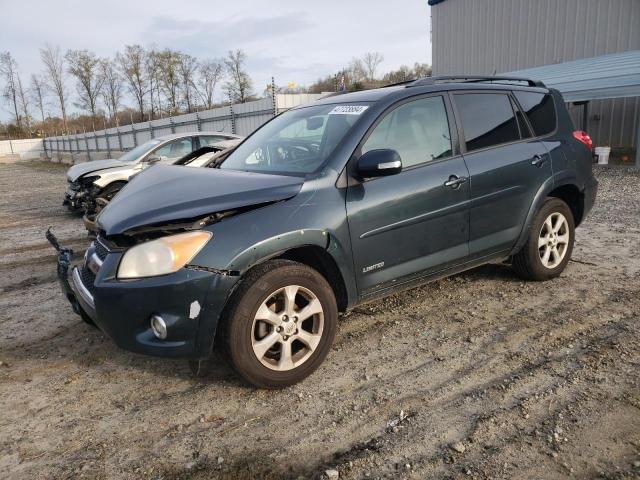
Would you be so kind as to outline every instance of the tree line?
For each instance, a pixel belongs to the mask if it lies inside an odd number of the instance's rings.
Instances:
[[[242,50],[230,51],[225,58],[199,60],[191,55],[171,49],[147,49],[139,45],[128,45],[111,58],[102,58],[87,50],[69,50],[63,53],[59,47],[47,45],[39,50],[43,68],[41,73],[31,75],[28,83],[21,77],[16,59],[8,51],[0,53],[0,77],[4,83],[2,93],[14,119],[7,127],[12,137],[38,135],[55,132],[74,132],[154,119],[204,109],[214,108],[217,88],[220,84],[230,101],[238,104],[254,99],[252,82],[245,69],[246,55]],[[71,104],[77,108],[77,113],[69,115]],[[75,90],[68,89],[71,80]]]
[[[57,46],[47,45],[40,49],[42,72],[31,75],[28,81],[21,77],[17,61],[9,51],[0,52],[0,80],[4,83],[2,94],[13,118],[4,128],[11,138],[21,138],[61,133],[73,133],[187,113],[218,106],[215,99],[220,88],[226,102],[241,103],[256,99],[252,80],[246,70],[246,53],[240,49],[229,51],[226,57],[202,60],[186,53],[167,48],[161,50],[137,45],[127,45],[111,58],[101,58],[89,50],[68,50],[64,52]],[[412,67],[403,66],[396,70],[379,75],[379,68],[384,59],[380,53],[374,52],[352,60],[346,68],[337,73],[319,79],[308,87],[298,87],[292,83],[285,87],[276,87],[276,92],[313,93],[342,90],[351,91],[380,86],[432,74],[429,65],[417,63]],[[71,105],[78,109],[69,115]],[[263,94],[272,94],[268,86]],[[71,82],[75,90],[68,89]]]

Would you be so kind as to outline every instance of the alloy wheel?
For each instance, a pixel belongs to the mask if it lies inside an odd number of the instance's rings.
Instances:
[[[275,291],[265,300],[261,304],[256,313],[252,324],[251,337],[253,351],[259,361],[267,368],[278,371],[287,371],[298,367],[309,359],[318,346],[322,337],[324,322],[324,315],[322,305],[316,295],[309,289],[296,285],[289,285]]]
[[[538,241],[538,248],[542,265],[548,269],[552,269],[558,266],[564,258],[568,249],[570,238],[568,221],[562,213],[554,212],[547,217],[540,230]]]

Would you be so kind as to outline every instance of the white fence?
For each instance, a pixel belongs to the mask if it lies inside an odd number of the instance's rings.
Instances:
[[[0,156],[17,155],[22,159],[28,159],[39,158],[41,152],[43,152],[43,139],[23,139],[21,140],[12,140],[0,141]]]
[[[252,132],[279,112],[321,98],[321,94],[277,94],[275,100],[270,97],[242,104],[236,104],[224,107],[177,116],[97,131],[64,136],[49,137],[45,139],[45,149],[49,152],[108,152],[129,150],[153,138],[168,134],[195,131],[218,131],[246,136]]]

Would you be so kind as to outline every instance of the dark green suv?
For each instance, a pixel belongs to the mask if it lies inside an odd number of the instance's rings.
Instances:
[[[248,381],[263,388],[283,387],[299,381],[317,369],[331,348],[340,311],[399,290],[496,260],[509,260],[517,274],[529,280],[547,280],[559,275],[570,260],[575,230],[594,204],[598,184],[592,174],[591,141],[586,133],[575,130],[560,93],[530,80],[494,77],[438,78],[423,79],[380,89],[332,96],[285,112],[261,127],[224,158],[201,170],[159,165],[136,176],[97,217],[99,236],[86,253],[84,263],[68,272],[70,251],[59,247],[58,270],[63,287],[76,312],[105,332],[122,348],[151,355],[188,358],[196,372],[202,372],[216,342],[225,349],[235,369]]]

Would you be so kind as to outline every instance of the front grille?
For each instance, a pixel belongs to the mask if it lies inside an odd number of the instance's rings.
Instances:
[[[101,261],[105,261],[104,260],[109,252],[108,248],[101,242],[99,238],[94,242],[95,253]]]
[[[93,295],[95,288],[94,284],[96,276],[85,264],[80,271],[81,280],[86,289]]]
[[[90,269],[88,265],[91,255],[95,254],[99,258],[101,262],[104,261],[109,251],[107,247],[98,238],[88,250],[86,258],[87,259],[80,270],[80,277],[82,282],[91,295],[94,295],[96,274]]]

